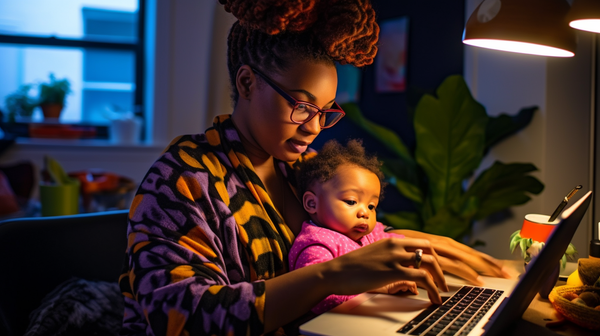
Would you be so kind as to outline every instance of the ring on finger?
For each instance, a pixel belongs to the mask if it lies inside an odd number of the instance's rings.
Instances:
[[[419,269],[422,261],[423,251],[422,249],[416,249],[415,252],[414,268],[417,269]]]

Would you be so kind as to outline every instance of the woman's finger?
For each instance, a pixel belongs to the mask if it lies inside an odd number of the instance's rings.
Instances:
[[[482,253],[473,249],[468,252],[463,252],[460,250],[454,249],[450,246],[446,245],[438,245],[437,249],[440,255],[459,262],[460,267],[467,268],[474,272],[484,275],[498,277],[502,277],[506,278],[509,277],[503,268],[501,263],[490,257],[484,258]],[[446,271],[451,271],[445,268],[444,268]]]
[[[436,250],[439,256],[443,256],[450,259],[462,262],[461,267],[465,267],[484,275],[507,278],[511,278],[510,274],[503,266],[502,262],[488,255],[478,251],[472,248],[447,237],[434,235],[416,231],[398,230],[397,233],[403,234],[408,237],[429,240]],[[450,271],[445,268],[448,263],[444,263],[443,270]],[[469,276],[468,280],[474,279]],[[455,273],[454,268],[451,273]],[[467,274],[463,271],[461,274]]]
[[[439,259],[431,255],[423,255],[422,259],[421,268],[425,268],[429,273],[439,288],[440,288],[445,292],[450,291],[446,283],[445,277],[444,277],[441,265],[439,263]]]
[[[460,261],[455,259],[450,259],[442,256],[438,259],[442,268],[447,272],[462,278],[476,286],[483,286],[483,280],[477,272]]]
[[[449,289],[444,278],[442,268],[438,261],[438,258],[431,254],[422,254],[420,263],[417,262],[418,254],[415,252],[406,252],[403,259],[406,260],[400,264],[405,267],[413,267],[413,269],[422,269],[427,271],[432,279],[442,291],[448,291]]]
[[[406,268],[405,271],[407,279],[416,282],[420,287],[425,289],[431,302],[435,304],[442,304],[442,300],[437,287],[434,282],[433,279],[428,272],[422,269],[418,269]]]

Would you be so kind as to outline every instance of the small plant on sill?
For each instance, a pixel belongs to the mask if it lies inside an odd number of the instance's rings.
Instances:
[[[11,94],[6,97],[5,102],[6,107],[8,111],[8,115],[9,121],[14,121],[16,116],[25,117],[31,117],[33,113],[34,108],[38,105],[37,100],[33,97],[29,96],[29,92],[32,86],[28,84],[26,85],[21,85],[18,90]]]
[[[45,118],[58,118],[65,104],[65,99],[67,94],[71,93],[70,83],[68,79],[57,79],[52,72],[49,76],[50,82],[39,83],[39,97],[38,102],[43,112]]]

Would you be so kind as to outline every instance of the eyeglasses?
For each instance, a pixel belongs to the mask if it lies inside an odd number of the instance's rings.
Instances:
[[[297,100],[280,88],[270,79],[259,71],[254,68],[251,69],[258,75],[273,89],[289,102],[293,107],[290,117],[291,121],[296,124],[304,124],[310,121],[318,114],[320,114],[319,119],[320,128],[324,129],[329,128],[336,124],[341,118],[345,116],[345,113],[339,105],[335,101],[330,109],[322,110],[317,106],[311,103]]]

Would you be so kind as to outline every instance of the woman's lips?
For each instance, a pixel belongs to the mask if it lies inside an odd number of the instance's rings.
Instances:
[[[310,143],[292,140],[288,140],[289,143],[292,150],[297,153],[302,153],[306,151],[309,144]]]

